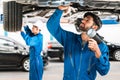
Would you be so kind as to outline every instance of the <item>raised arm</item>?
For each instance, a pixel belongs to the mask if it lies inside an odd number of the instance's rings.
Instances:
[[[56,10],[50,18],[47,23],[47,27],[50,33],[63,45],[64,45],[64,41],[66,40],[67,34],[70,33],[62,29],[60,25],[60,20],[64,9],[65,10],[69,7],[65,6],[59,6],[57,10],[56,8]],[[67,26],[66,25],[66,27],[67,27]]]
[[[31,36],[32,34],[31,30],[29,28],[27,24],[25,27],[24,25],[24,29],[26,33],[27,34]]]
[[[25,41],[27,45],[32,46],[39,45],[41,41],[42,42],[43,41],[43,37],[40,33],[40,35],[33,36],[31,37],[30,35],[26,34],[22,31],[21,30],[21,35]],[[41,44],[42,44],[42,43],[41,42]]]

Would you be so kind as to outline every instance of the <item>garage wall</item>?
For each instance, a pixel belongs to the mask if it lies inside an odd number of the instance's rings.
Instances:
[[[115,43],[120,43],[120,37],[119,39],[120,31],[120,24],[113,24],[109,25],[103,25],[100,31],[98,31],[100,35],[101,34],[105,39],[105,40]]]

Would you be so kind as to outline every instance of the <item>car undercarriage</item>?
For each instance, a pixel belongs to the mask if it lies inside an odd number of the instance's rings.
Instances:
[[[27,13],[32,13],[37,12],[37,14],[36,15],[32,15],[28,16],[30,17],[34,16],[33,17],[37,15],[38,16],[44,17],[46,18],[46,14],[52,11],[54,11],[54,9],[57,9],[57,6],[62,5],[69,5],[76,10],[74,11],[76,12],[71,12],[71,15],[67,15],[64,17],[68,17],[67,18],[78,13],[82,14],[83,13],[86,11],[91,11],[95,13],[100,16],[100,15],[104,16],[102,15],[114,15],[118,18],[115,20],[119,21],[120,19],[120,1],[118,0],[108,0],[110,1],[106,0],[15,0],[13,1],[4,1],[3,3],[3,7],[4,23],[4,29],[7,31],[13,32],[18,31],[22,30],[21,29],[24,15],[29,14]],[[48,19],[50,17],[48,16],[47,16]]]

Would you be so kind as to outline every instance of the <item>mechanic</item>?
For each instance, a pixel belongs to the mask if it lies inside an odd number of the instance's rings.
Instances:
[[[79,24],[79,26],[82,31],[82,33],[81,34],[77,34],[67,31],[63,30],[60,25],[60,20],[63,13],[64,12],[68,11],[68,10],[70,6],[60,5],[49,19],[47,23],[47,27],[49,31],[64,47],[64,73],[63,80],[95,80],[96,78],[97,72],[99,72],[102,76],[107,74],[108,73],[110,68],[109,55],[109,51],[107,45],[103,42],[102,42],[98,44],[97,41],[96,41],[88,36],[86,32],[89,28],[91,28],[97,31],[98,30],[102,27],[102,23],[99,17],[96,15],[90,12],[85,13],[83,18],[81,22],[81,24]]]
[[[41,31],[41,27],[43,27],[43,25],[42,21],[38,20],[40,21],[37,21],[34,25],[33,23],[32,29],[31,31],[28,25],[24,26],[25,33],[24,31],[21,31],[21,35],[25,41],[28,46],[30,46],[29,52],[30,56],[30,69],[29,73],[30,71],[29,76],[29,80],[42,80],[43,72],[43,62],[40,52],[41,54],[43,43],[43,35],[39,32]]]

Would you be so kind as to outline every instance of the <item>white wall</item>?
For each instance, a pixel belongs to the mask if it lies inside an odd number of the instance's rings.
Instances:
[[[112,25],[113,24],[109,25],[103,25],[100,31],[98,31],[100,35],[101,34],[104,38],[105,40],[115,43],[120,43],[120,24],[116,24]]]

